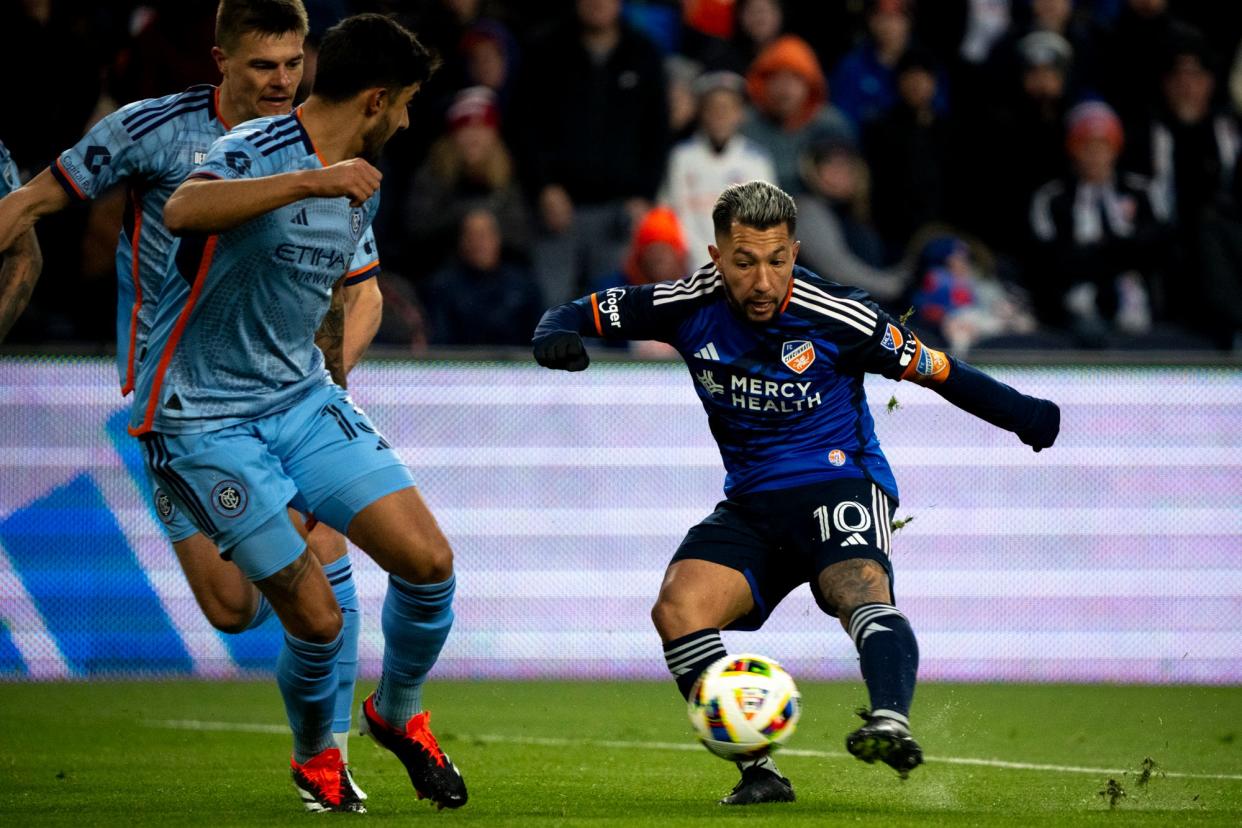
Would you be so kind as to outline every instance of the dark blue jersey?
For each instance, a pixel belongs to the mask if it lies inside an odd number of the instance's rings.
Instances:
[[[795,266],[785,299],[770,323],[747,322],[729,303],[721,274],[710,264],[684,280],[632,287],[611,288],[548,311],[536,332],[536,338],[564,330],[608,338],[660,340],[676,348],[689,368],[727,470],[726,495],[785,488],[845,477],[868,478],[897,499],[897,484],[876,437],[863,386],[864,373],[877,373],[893,379],[910,379],[934,388],[949,400],[995,424],[1023,434],[1051,414],[1039,405],[1054,405],[1025,396],[941,352],[923,346],[914,333],[884,312],[862,291],[825,280],[805,268]]]

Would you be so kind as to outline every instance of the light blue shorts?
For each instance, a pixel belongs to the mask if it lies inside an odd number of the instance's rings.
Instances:
[[[257,581],[271,576],[293,562],[307,546],[285,512],[292,501],[308,509],[313,516],[345,535],[356,513],[390,493],[414,486],[412,474],[364,414],[337,385],[327,384],[315,390],[289,409],[220,430],[182,435],[151,433],[142,437],[148,469],[175,505],[220,548],[223,557],[236,563],[250,580]]]
[[[153,477],[150,467],[146,466],[146,476],[154,510],[159,523],[170,542],[176,543],[189,537],[199,532],[198,528],[193,525],[186,516],[183,510],[178,507],[165,490]]]

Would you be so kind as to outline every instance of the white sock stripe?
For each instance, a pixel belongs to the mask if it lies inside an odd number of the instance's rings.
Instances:
[[[910,724],[908,717],[895,711],[884,709],[878,709],[871,711],[871,717],[880,717],[892,719],[904,725],[908,728]]]
[[[873,609],[856,612],[850,619],[849,632],[850,636],[856,640],[860,631],[871,621],[876,618],[888,614],[880,610]]]
[[[724,657],[727,653],[723,646],[718,643],[714,646],[709,645],[672,658],[665,658],[670,669],[701,662],[706,659],[717,660]]]
[[[664,652],[666,659],[679,657],[680,654],[705,642],[716,642],[723,650],[723,645],[722,640],[718,631],[712,630],[674,647],[670,649],[666,648]]]

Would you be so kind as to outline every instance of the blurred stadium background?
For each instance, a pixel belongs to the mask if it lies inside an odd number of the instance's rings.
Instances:
[[[397,12],[445,56],[445,67],[416,100],[413,127],[386,152],[383,213],[376,227],[384,260],[385,327],[350,388],[411,465],[456,549],[461,574],[457,625],[436,673],[443,678],[664,678],[657,640],[646,617],[664,565],[684,531],[718,500],[723,472],[686,376],[657,349],[618,350],[584,376],[541,374],[522,349],[542,308],[598,286],[679,275],[703,258],[701,221],[723,180],[759,165],[799,197],[806,263],[831,277],[865,286],[896,314],[914,306],[920,331],[1064,408],[1062,440],[1039,456],[922,391],[875,379],[867,385],[880,436],[902,484],[896,591],[921,635],[925,679],[1230,684],[1242,683],[1242,559],[1238,556],[1242,499],[1242,269],[1238,112],[1242,104],[1242,4],[1179,0],[809,0],[313,2],[311,40],[347,12]],[[219,636],[201,619],[143,493],[136,447],[126,437],[109,361],[115,285],[112,261],[123,192],[39,224],[46,271],[0,359],[0,678],[22,680],[254,675],[270,668],[279,640],[275,629]],[[19,0],[0,7],[0,72],[7,82],[0,134],[27,179],[117,105],[217,78],[209,56],[215,2],[186,0],[152,3]],[[857,667],[850,644],[802,591],[787,600],[764,632],[730,642],[779,655],[799,678],[853,678]],[[378,672],[380,573],[359,554],[364,676]],[[700,134],[700,107],[748,138],[724,164]],[[1085,147],[1103,147],[1112,188],[1093,186]]]

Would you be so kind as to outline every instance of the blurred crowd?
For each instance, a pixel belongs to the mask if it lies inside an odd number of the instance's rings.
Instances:
[[[908,312],[922,334],[960,353],[979,348],[1113,348],[1242,350],[1242,49],[1242,3],[1207,0],[459,0],[306,0],[312,23],[303,95],[313,80],[314,43],[333,22],[356,11],[394,12],[443,57],[443,67],[414,101],[411,129],[391,141],[383,162],[383,204],[376,226],[384,268],[385,320],[377,341],[407,347],[525,344],[543,308],[605,286],[677,278],[709,260],[712,203],[725,185],[757,178],[775,182],[798,199],[800,263],[833,280],[863,288],[897,316]],[[211,56],[215,0],[95,3],[84,0],[9,0],[0,6],[0,77],[5,77],[0,133],[27,179],[44,167],[97,119],[123,103],[218,80]],[[28,312],[10,337],[14,342],[109,341],[115,285],[112,258],[124,193],[42,222],[45,273]]]

